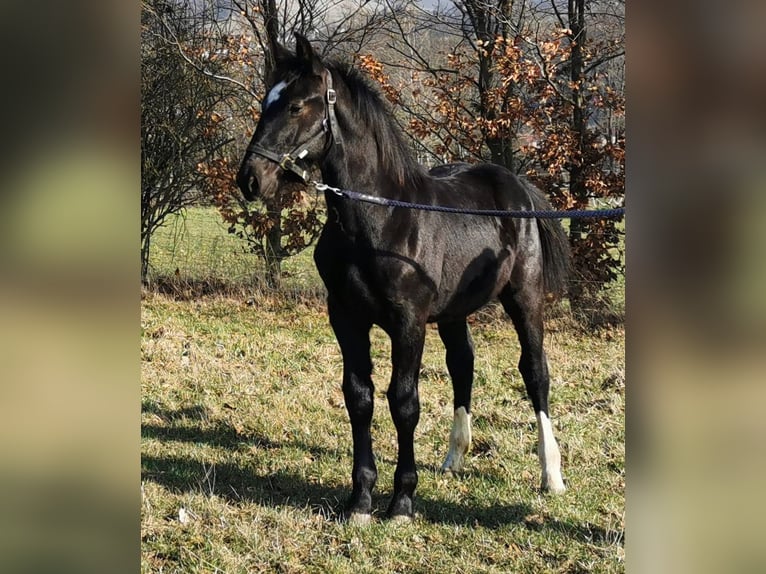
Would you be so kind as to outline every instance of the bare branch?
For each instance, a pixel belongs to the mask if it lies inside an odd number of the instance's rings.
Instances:
[[[596,68],[612,60],[616,59],[625,55],[625,50],[620,50],[620,51],[610,54],[605,55],[595,60],[588,66],[584,69],[584,74],[588,74]]]
[[[182,57],[184,61],[200,73],[208,77],[213,79],[230,83],[240,88],[250,95],[254,99],[258,99],[258,94],[239,80],[224,75],[213,73],[206,69],[187,55],[181,43],[172,29],[168,24],[164,16],[159,16],[159,20],[171,38],[161,37],[164,41],[176,47],[178,54]]]

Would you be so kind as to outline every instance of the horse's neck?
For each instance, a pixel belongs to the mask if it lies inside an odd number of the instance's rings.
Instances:
[[[419,170],[417,164],[399,156],[395,161],[391,159],[392,150],[385,148],[390,145],[397,145],[397,150],[404,144],[386,132],[391,126],[374,126],[375,120],[368,121],[350,115],[354,104],[339,105],[336,109],[340,134],[339,143],[333,142],[321,166],[323,182],[333,187],[390,199],[400,199],[417,200],[421,190],[413,189],[413,181],[428,178],[426,174],[398,174],[396,164]],[[326,197],[329,210],[333,213],[333,221],[337,221],[348,236],[375,243],[379,239],[387,220],[385,208],[347,198],[342,198],[328,191]],[[343,92],[343,99],[348,104],[352,96],[346,86],[338,82],[339,89]]]
[[[341,133],[341,144],[333,143],[322,168],[323,181],[329,185],[340,188],[362,192],[372,195],[380,195],[380,184],[388,179],[379,161],[379,152],[374,136],[361,137],[350,133]]]
[[[351,110],[356,105],[348,100],[354,97],[347,88],[338,86],[344,93],[345,106],[340,105],[335,109],[339,119],[339,143],[333,142],[322,166],[322,173],[325,183],[334,186],[357,191],[376,196],[396,197],[402,194],[407,183],[413,180],[412,174],[402,174],[400,168],[418,170],[418,178],[427,176],[420,172],[420,167],[410,158],[394,155],[389,147],[394,145],[398,154],[407,153],[399,148],[406,145],[387,132],[395,129],[389,125],[376,125],[376,120],[353,117]]]
[[[380,197],[392,197],[392,189],[389,176],[383,169],[379,160],[377,145],[373,135],[369,134],[362,138],[360,133],[356,137],[347,130],[342,133],[341,144],[333,144],[321,167],[323,182],[332,187]],[[340,197],[331,191],[326,191],[325,196],[328,208],[328,224],[337,225],[350,240],[364,244],[375,244],[379,241],[386,218],[380,216],[386,209],[346,197]]]

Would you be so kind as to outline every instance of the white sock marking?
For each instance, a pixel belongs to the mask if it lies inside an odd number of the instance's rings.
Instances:
[[[272,87],[265,100],[263,104],[263,111],[265,111],[272,105],[278,101],[281,97],[283,91],[288,85],[285,81],[281,81]]]
[[[454,411],[453,425],[450,435],[450,444],[447,456],[441,468],[442,472],[457,472],[462,469],[465,455],[469,450],[471,442],[471,415],[466,411],[465,407],[460,407]]]
[[[560,452],[554,436],[551,423],[546,414],[541,411],[536,413],[538,432],[538,455],[542,471],[542,488],[554,493],[564,492],[565,488],[561,474],[561,461]]]

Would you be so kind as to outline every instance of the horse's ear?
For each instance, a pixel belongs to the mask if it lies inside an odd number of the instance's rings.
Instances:
[[[283,46],[278,42],[274,42],[271,47],[273,57],[274,61],[277,66],[287,61],[292,55],[289,50]]]
[[[295,33],[296,43],[296,55],[299,60],[310,66],[312,70],[315,74],[320,75],[324,69],[324,66],[308,40],[303,36],[297,32]]]

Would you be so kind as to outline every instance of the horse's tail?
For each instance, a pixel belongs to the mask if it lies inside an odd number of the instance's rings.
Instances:
[[[559,219],[539,218],[537,222],[542,250],[544,287],[547,292],[562,296],[566,291],[570,269],[570,249],[567,235]],[[522,179],[532,201],[534,210],[553,210],[552,206],[541,190],[527,181]]]

